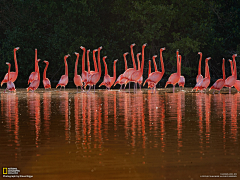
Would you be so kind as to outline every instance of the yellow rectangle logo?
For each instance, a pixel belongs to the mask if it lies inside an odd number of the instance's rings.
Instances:
[[[3,174],[7,174],[7,168],[3,168]]]

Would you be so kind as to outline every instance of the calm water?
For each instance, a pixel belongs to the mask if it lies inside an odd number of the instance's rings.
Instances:
[[[0,93],[0,159],[1,167],[17,167],[22,175],[32,175],[34,179],[144,179],[209,179],[199,177],[205,175],[219,175],[223,173],[237,173],[237,177],[240,178],[240,128],[240,93],[230,94],[211,94],[191,93],[190,89],[175,93],[170,89],[159,89],[156,94],[151,94],[150,90],[134,93],[121,92],[114,90],[109,91],[99,90],[95,93],[76,93],[75,89],[63,91],[46,91],[39,89],[34,93],[27,93],[25,89],[17,89],[17,93],[4,93],[2,88]]]

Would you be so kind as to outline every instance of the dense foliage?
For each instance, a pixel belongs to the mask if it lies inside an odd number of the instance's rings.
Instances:
[[[187,0],[171,0],[167,1],[163,0],[117,0],[113,1],[107,0],[71,0],[67,1],[59,0],[53,0],[49,1],[45,0],[1,0],[0,3],[0,74],[1,81],[7,71],[6,61],[12,63],[12,70],[14,69],[13,52],[13,47],[21,47],[17,52],[17,56],[19,67],[19,74],[16,84],[22,87],[26,87],[29,74],[34,70],[34,49],[38,48],[38,58],[50,61],[47,77],[55,84],[59,80],[61,75],[64,74],[64,65],[63,58],[66,53],[72,56],[68,58],[69,78],[71,82],[74,75],[74,64],[76,57],[73,52],[80,52],[80,59],[83,51],[78,47],[83,46],[92,51],[100,46],[104,46],[100,56],[108,55],[107,62],[110,76],[113,72],[112,68],[114,59],[120,59],[117,63],[117,76],[124,71],[123,53],[130,52],[129,44],[136,43],[134,49],[135,55],[141,51],[141,46],[144,42],[149,44],[145,49],[145,60],[144,79],[147,77],[148,61],[153,55],[157,54],[159,59],[159,51],[161,47],[167,47],[163,54],[166,72],[163,78],[167,79],[170,74],[176,71],[176,57],[175,53],[178,48],[183,57],[182,62],[182,74],[187,78],[186,83],[193,82],[197,74],[199,56],[196,52],[203,51],[203,59],[210,56],[212,57],[209,63],[212,80],[222,77],[221,65],[223,56],[227,61],[235,53],[240,52],[240,0],[210,0],[212,1],[198,0],[193,1]],[[230,73],[229,62],[226,61],[226,69],[227,77]],[[46,63],[40,62],[40,70],[42,73]],[[131,57],[128,54],[128,66],[132,67]],[[91,66],[93,70],[92,54],[90,54]],[[202,74],[204,74],[204,60],[202,63]],[[78,68],[81,75],[81,59]]]

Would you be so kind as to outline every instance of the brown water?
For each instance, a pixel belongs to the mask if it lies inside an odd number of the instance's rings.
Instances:
[[[121,92],[114,90],[109,91],[99,90],[95,93],[76,93],[75,89],[63,91],[46,91],[39,89],[34,93],[27,93],[25,89],[17,89],[17,93],[4,93],[0,90],[0,159],[1,167],[17,167],[22,175],[32,175],[34,179],[143,179],[210,179],[200,177],[205,175],[212,176],[234,173],[239,179],[240,161],[240,93],[230,94],[211,94],[191,93],[190,89],[172,94],[170,89],[159,89],[156,94],[152,94],[150,90],[145,90],[134,93]]]

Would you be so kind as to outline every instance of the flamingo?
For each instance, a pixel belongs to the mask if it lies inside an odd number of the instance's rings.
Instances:
[[[113,77],[110,77],[108,74],[107,67],[107,63],[106,65],[105,59],[103,59],[105,67],[105,73],[104,80],[99,86],[99,87],[103,85],[105,85],[108,90],[110,90],[111,87],[114,83],[116,79],[116,63],[118,60],[117,58],[114,62],[113,68],[114,72],[113,73]]]
[[[43,77],[43,84],[45,89],[46,89],[50,88],[51,90],[51,83],[49,79],[47,78],[46,77],[46,73],[49,63],[49,62],[45,60],[44,63],[46,63],[46,66],[44,70]]]
[[[65,75],[62,75],[61,78],[56,86],[56,88],[59,86],[61,86],[60,91],[63,85],[65,91],[65,87],[68,83],[68,72],[67,59],[70,55],[69,54],[64,56],[65,68]]]
[[[178,53],[179,55],[179,51],[177,50],[176,54],[177,52],[177,73],[170,74],[172,75],[169,77],[167,82],[166,83],[165,88],[166,88],[168,84],[173,84],[173,92],[174,94],[175,86],[178,82],[180,79],[180,69],[179,64],[180,66],[179,62],[178,58],[179,59]]]
[[[37,59],[37,49],[35,49],[35,71],[31,73],[29,77],[28,84],[32,82],[33,81],[38,79],[38,73],[39,69]]]
[[[126,80],[125,78],[120,81],[120,80],[123,75],[124,74],[121,74],[116,81],[114,85],[115,87],[116,84],[120,84],[121,85],[120,90],[122,89],[122,85],[125,84]],[[128,68],[127,67],[127,64],[126,55],[130,53],[127,52],[123,54],[125,65],[125,72]],[[125,90],[125,87],[124,88]]]
[[[40,60],[39,58],[37,61],[37,76],[38,74],[37,80],[33,80],[27,89],[27,91],[32,90],[33,93],[39,86],[40,82],[40,76],[38,64]]]
[[[212,88],[213,90],[214,88],[213,95],[216,89],[217,90],[219,91],[218,95],[220,92],[220,91],[224,86],[226,77],[225,76],[225,60],[224,58],[223,58],[222,62],[223,60],[222,65],[223,79],[219,79],[210,87],[209,92]]]
[[[180,66],[179,64],[180,68],[180,80],[178,81],[179,87],[180,87],[184,88],[185,82],[185,77],[183,76],[181,76],[181,60],[182,58],[180,54],[179,57],[179,62]]]
[[[85,84],[85,88],[88,84],[89,85],[89,89],[88,92],[90,91],[91,87],[91,86],[95,85],[96,85],[96,84],[99,80],[101,76],[101,68],[100,55],[100,51],[102,48],[102,46],[98,48],[98,64],[99,68],[98,66],[99,71],[95,73],[89,75],[89,77],[86,83]],[[94,87],[94,93],[95,91],[95,86]],[[105,55],[105,57],[103,59],[107,57]]]
[[[225,85],[225,87],[229,87],[229,94],[231,94],[231,87],[234,86],[235,83],[237,79],[237,71],[235,57],[238,55],[236,54],[235,54],[231,57],[233,58],[234,70],[232,76],[229,76],[225,81],[224,87]]]
[[[77,57],[75,64],[75,65],[74,80],[73,78],[74,82],[74,84],[75,84],[77,88],[77,93],[78,91],[78,86],[80,86],[83,91],[82,85],[83,87],[82,80],[81,76],[77,74],[77,69],[79,57],[79,53],[75,52],[75,54]]]
[[[201,74],[201,64],[202,56],[202,52],[198,52],[199,56],[200,54],[199,65],[198,70],[198,74],[196,78],[196,83],[197,83],[203,80],[203,76]]]
[[[85,56],[86,48],[82,46],[80,47],[83,51],[82,62],[82,81],[85,85],[88,79],[88,75],[89,75],[87,71],[85,71]]]
[[[154,63],[155,71],[156,72],[151,73],[147,79],[145,81],[143,85],[144,86],[146,82],[150,83],[150,88],[153,85],[154,86],[152,90],[154,90],[154,88],[156,93],[156,87],[157,83],[161,80],[165,72],[163,59],[162,55],[162,51],[166,50],[165,49],[165,48],[166,47],[160,49],[160,58],[162,70],[162,72],[159,71],[158,72],[156,63],[155,58],[157,57],[156,55],[152,57]],[[153,91],[152,92],[153,94]]]
[[[6,76],[8,77],[7,86],[7,87],[4,92],[8,89],[10,91],[16,91],[14,83],[11,81],[10,77],[11,75],[10,70],[11,66],[12,65],[8,62],[5,63],[8,65],[8,74],[10,74],[10,76]]]
[[[131,53],[132,60],[133,64],[133,68],[129,68],[126,70],[125,71],[121,77],[120,80],[121,81],[125,79],[125,88],[126,86],[126,82],[128,81],[129,75],[130,77],[132,73],[136,71],[136,66],[134,57],[133,48],[135,45],[135,43],[134,43],[130,45]],[[130,90],[130,81],[129,83],[129,92]]]
[[[124,83],[126,84],[131,81],[132,82],[136,83],[134,85],[134,92],[135,90],[135,86],[137,89],[137,82],[141,77],[143,73],[144,61],[144,50],[147,44],[146,43],[142,45],[142,60],[141,69],[137,70],[136,70],[131,74],[129,75],[128,80]]]
[[[141,54],[142,53],[138,53],[137,56],[138,66],[138,70],[140,70],[140,64],[139,57]],[[143,80],[143,76],[141,76],[139,80],[137,82],[139,85],[141,91],[141,85]]]
[[[201,90],[201,93],[204,89],[206,94],[206,88],[209,86],[210,82],[210,76],[208,62],[211,58],[212,57],[209,57],[205,59],[205,78],[200,82],[199,82],[196,90]]]
[[[13,49],[14,53],[14,57],[15,67],[15,72],[10,72],[10,81],[15,82],[17,78],[18,74],[18,67],[16,55],[16,51],[20,49],[21,48],[17,47]],[[1,83],[1,86],[5,83],[9,82],[8,81],[8,72],[4,77],[4,78]]]

